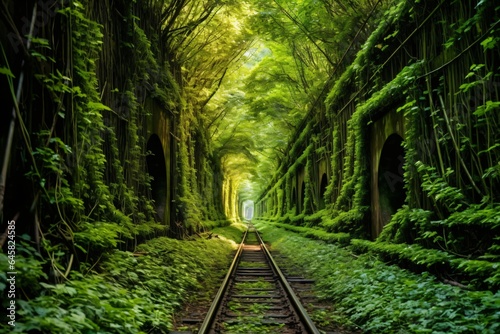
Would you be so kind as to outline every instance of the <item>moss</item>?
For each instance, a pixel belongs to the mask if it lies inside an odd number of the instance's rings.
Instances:
[[[500,269],[496,264],[483,260],[475,260],[460,258],[445,251],[427,248],[419,245],[397,244],[391,242],[373,241],[357,239],[352,239],[351,242],[357,252],[372,252],[379,255],[383,260],[390,261],[396,261],[402,266],[413,270],[417,272],[429,271],[439,277],[447,278],[452,277],[477,289],[497,289],[500,285]]]
[[[327,243],[333,243],[343,245],[348,245],[352,237],[347,233],[330,233],[323,230],[309,227],[299,226],[292,225],[284,223],[272,223],[272,225],[281,228],[297,233],[307,238],[323,241]],[[255,223],[263,223],[265,222],[256,219]],[[271,224],[266,221],[265,224]],[[300,215],[295,217],[302,216]]]

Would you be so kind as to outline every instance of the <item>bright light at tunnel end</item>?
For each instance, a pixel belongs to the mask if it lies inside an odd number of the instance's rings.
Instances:
[[[253,218],[254,212],[254,201],[250,200],[247,200],[243,202],[242,207],[242,214],[243,218],[247,220],[251,220]]]

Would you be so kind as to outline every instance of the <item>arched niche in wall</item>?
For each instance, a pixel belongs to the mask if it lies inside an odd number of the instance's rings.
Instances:
[[[392,216],[404,203],[406,195],[405,192],[403,179],[404,149],[402,145],[403,138],[397,134],[391,134],[384,143],[380,157],[378,169],[378,186],[380,217],[380,221],[381,227],[385,226],[390,220]]]
[[[166,205],[167,191],[167,173],[163,148],[160,138],[156,134],[152,134],[147,143],[147,150],[149,153],[146,158],[147,168],[149,175],[153,178],[151,181],[151,194],[159,220],[163,222],[165,219],[164,217]]]

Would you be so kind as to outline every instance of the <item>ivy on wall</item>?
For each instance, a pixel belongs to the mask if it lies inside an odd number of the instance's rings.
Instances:
[[[460,2],[453,2],[452,7],[442,7],[442,2],[425,7],[426,1],[401,1],[386,12],[378,27],[369,38],[353,63],[338,79],[326,98],[327,114],[329,118],[332,144],[331,161],[332,175],[325,194],[328,209],[319,211],[312,200],[314,210],[305,216],[289,215],[277,220],[287,223],[302,222],[336,233],[348,233],[354,238],[369,238],[370,222],[368,139],[372,119],[382,110],[396,106],[398,113],[403,113],[406,122],[404,146],[405,157],[404,176],[406,195],[405,205],[396,213],[375,242],[365,241],[355,242],[361,249],[372,251],[403,265],[413,262],[414,268],[435,266],[455,279],[470,283],[479,288],[495,288],[498,284],[498,274],[494,268],[498,259],[498,219],[500,138],[497,131],[499,110],[498,70],[499,40],[496,34],[500,8],[492,1],[484,1],[474,7]],[[301,155],[291,151],[277,173],[292,178],[296,177],[293,158]],[[302,147],[315,133],[297,139],[293,147]],[[350,113],[347,128],[343,129],[343,115]],[[442,261],[432,255],[440,253],[447,259]],[[286,186],[286,196],[291,196],[290,188]],[[315,156],[309,151],[308,161]],[[442,44],[436,36],[443,36]],[[313,181],[306,177],[306,184]],[[397,73],[390,78],[389,72]],[[428,257],[421,256],[427,251]]]
[[[159,32],[148,25],[161,15],[155,2],[137,4],[127,1],[83,1],[54,2],[54,13],[33,39],[25,72],[32,80],[23,89],[23,112],[20,118],[22,136],[16,154],[17,170],[11,173],[28,181],[27,195],[33,191],[34,197],[23,196],[20,207],[29,207],[18,225],[16,269],[19,273],[17,302],[19,306],[17,331],[22,332],[33,330],[61,332],[80,331],[128,332],[135,333],[152,329],[166,331],[171,327],[170,317],[173,311],[206,274],[216,257],[194,264],[201,250],[164,236],[183,237],[226,222],[220,203],[221,179],[220,163],[212,154],[208,138],[198,110],[191,101],[177,70],[181,66],[164,55],[172,50],[161,49]],[[152,200],[151,183],[157,181],[148,173],[147,158],[151,153],[147,149],[152,113],[160,113],[168,119],[167,136],[176,144],[164,150],[172,162],[169,179],[175,180],[171,189],[175,221],[161,221]],[[224,263],[231,246],[214,244],[202,246],[204,254],[213,249]],[[172,259],[159,256],[155,259],[146,253],[171,253],[181,251]],[[6,272],[6,255],[0,252],[2,272]],[[0,275],[0,291],[5,292],[5,275]],[[152,286],[135,289],[138,281]],[[0,75],[13,73],[2,65]],[[144,267],[133,273],[133,266],[138,264]],[[195,270],[200,274],[195,279],[192,274]],[[124,290],[133,291],[125,297]],[[172,262],[167,267],[161,261]],[[8,5],[5,12],[15,7]],[[129,253],[137,250],[140,255]]]

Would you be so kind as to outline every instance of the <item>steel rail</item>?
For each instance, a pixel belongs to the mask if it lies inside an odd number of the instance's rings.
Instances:
[[[241,252],[242,252],[245,240],[248,233],[249,228],[248,227],[242,238],[242,242],[241,242],[237,251],[234,257],[230,267],[219,289],[203,322],[199,329],[198,334],[208,334],[215,318],[216,318],[218,312],[224,295],[227,289],[229,281],[235,270],[237,266]]]
[[[322,334],[316,327],[303,306],[299,299],[296,295],[282,272],[271,255],[270,251],[266,247],[260,235],[256,229],[256,234],[260,242],[261,247],[271,263],[279,278],[283,286],[297,313],[304,325],[309,334]]]

